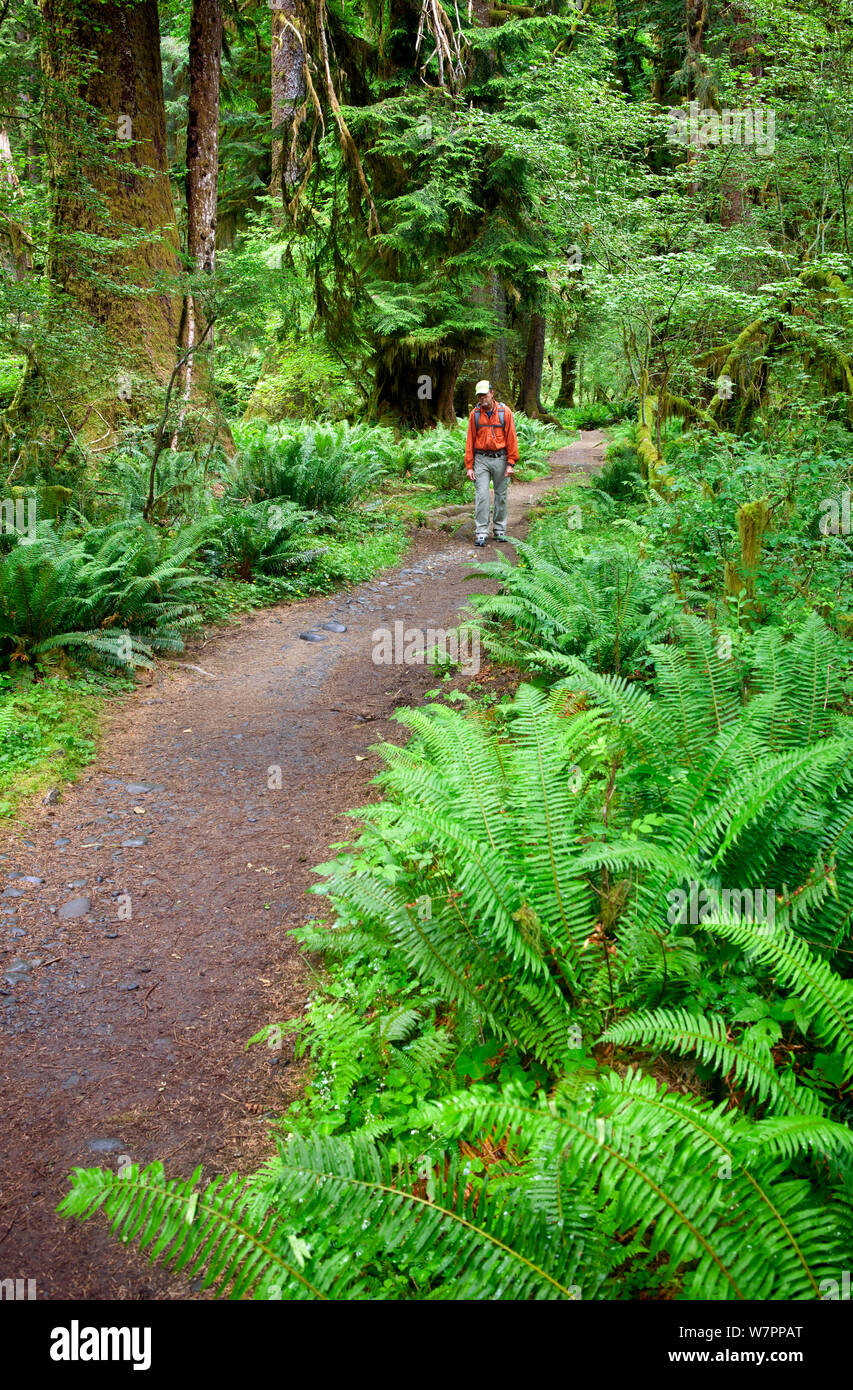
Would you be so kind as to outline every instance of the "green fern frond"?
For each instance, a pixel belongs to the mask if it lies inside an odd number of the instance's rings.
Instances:
[[[637,1045],[684,1054],[694,1054],[705,1066],[712,1066],[752,1092],[757,1100],[765,1101],[787,1113],[813,1115],[821,1113],[820,1101],[815,1092],[798,1086],[792,1077],[780,1076],[769,1047],[745,1034],[735,1041],[728,1036],[725,1020],[717,1016],[704,1016],[681,1009],[658,1009],[634,1014],[613,1024],[602,1036],[601,1041],[618,1046]]]
[[[433,1107],[433,1121],[442,1135],[479,1131],[511,1132],[529,1146],[533,1168],[559,1190],[559,1204],[551,1212],[556,1223],[580,1204],[591,1204],[616,1232],[638,1229],[651,1256],[667,1252],[672,1276],[680,1279],[683,1297],[694,1299],[814,1298],[821,1276],[830,1273],[844,1243],[832,1214],[813,1205],[806,1184],[783,1180],[779,1163],[768,1163],[735,1178],[743,1166],[737,1148],[747,1123],[688,1098],[674,1098],[650,1079],[629,1075],[611,1079],[607,1088],[580,1105],[559,1094],[538,1108],[515,1100],[455,1095]],[[730,1150],[736,1158],[730,1169],[720,1163]],[[684,1123],[690,1113],[696,1123]]]
[[[811,1026],[817,1035],[837,1051],[844,1060],[846,1081],[853,1075],[853,984],[837,975],[830,965],[823,961],[800,939],[789,930],[778,927],[774,930],[756,931],[754,926],[733,923],[718,922],[706,924],[708,930],[739,947],[753,959],[771,968],[777,981],[796,992],[798,1000],[809,1016]]]
[[[160,1162],[141,1169],[134,1165],[117,1174],[101,1169],[74,1169],[70,1177],[71,1189],[56,1209],[62,1215],[85,1221],[102,1210],[122,1242],[136,1241],[152,1262],[159,1261],[191,1278],[202,1274],[202,1289],[215,1285],[217,1294],[227,1289],[230,1297],[238,1300],[254,1289],[256,1297],[329,1298],[336,1281],[345,1288],[347,1280],[343,1261],[332,1260],[306,1273],[304,1255],[286,1251],[274,1215],[251,1215],[257,1207],[257,1197],[241,1178],[217,1178],[199,1192],[200,1166],[187,1181],[167,1180]]]

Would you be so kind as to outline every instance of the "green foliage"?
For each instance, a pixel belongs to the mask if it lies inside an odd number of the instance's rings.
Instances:
[[[451,491],[460,491],[467,482],[464,466],[465,439],[468,423],[460,420],[452,428],[441,424],[420,434],[413,434],[403,438],[399,452],[400,464],[399,471],[410,475],[415,482],[442,492]]]
[[[99,675],[91,670],[70,678],[49,676],[26,680],[26,674],[0,673],[0,815],[12,815],[21,798],[74,777],[95,752],[99,709],[105,698],[128,686],[127,680]]]
[[[476,595],[471,604],[485,618],[481,630],[486,649],[497,658],[526,668],[555,671],[565,669],[563,654],[576,654],[599,670],[620,672],[644,665],[644,655],[651,642],[664,639],[671,627],[675,600],[667,595],[667,575],[664,567],[614,544],[580,554],[575,531],[565,528],[559,533],[552,528],[545,539],[536,544],[515,542],[521,561],[515,567],[502,558],[479,566],[476,573],[497,577],[500,591],[495,595]],[[568,515],[571,520],[578,508],[572,508]]]
[[[813,1091],[797,1086],[793,1079],[778,1072],[766,1034],[757,1026],[736,1040],[729,1037],[727,1021],[722,1016],[708,1017],[692,1013],[687,1010],[660,1010],[634,1013],[603,1033],[602,1041],[620,1046],[632,1044],[683,1054],[694,1054],[704,1066],[713,1068],[734,1083],[742,1085],[760,1102],[768,1101],[777,1113],[798,1115],[820,1113],[820,1100]],[[848,1131],[841,1130],[848,1146],[853,1140]]]
[[[341,512],[366,496],[377,483],[384,470],[381,447],[369,427],[337,424],[293,427],[246,425],[236,434],[239,447],[238,467],[232,495],[253,501],[287,499],[308,511],[336,513]]]
[[[201,1193],[193,1191],[202,1173],[199,1167],[188,1181],[165,1180],[162,1164],[156,1163],[143,1170],[134,1165],[118,1175],[100,1170],[75,1170],[75,1186],[59,1208],[64,1214],[84,1217],[103,1207],[123,1240],[138,1239],[142,1250],[150,1248],[152,1259],[163,1257],[190,1276],[204,1271],[202,1288],[217,1283],[219,1291],[226,1284],[235,1298],[260,1281],[264,1289],[289,1277],[304,1290],[303,1296],[324,1296],[321,1288],[298,1275],[298,1262],[303,1259],[297,1250],[288,1261],[269,1247],[272,1219],[249,1224],[243,1185],[238,1178],[216,1179]]]
[[[383,1294],[382,1269],[393,1268],[397,1295],[449,1299],[566,1299],[619,1296],[614,1268],[628,1258],[664,1259],[666,1280],[692,1299],[811,1298],[818,1293],[820,1276],[843,1256],[836,1213],[815,1208],[805,1184],[784,1182],[781,1146],[832,1152],[837,1130],[814,1118],[797,1135],[763,1129],[714,1107],[667,1094],[647,1079],[629,1072],[625,1078],[610,1077],[580,1102],[560,1087],[551,1101],[534,1107],[511,1097],[459,1096],[435,1109],[432,1120],[441,1136],[478,1131],[513,1134],[512,1151],[481,1169],[474,1156],[437,1148],[416,1162],[396,1158],[370,1141],[295,1137],[254,1183],[242,1188],[236,1177],[196,1190],[200,1169],[185,1183],[165,1182],[161,1164],[120,1174],[76,1169],[60,1212],[83,1219],[102,1207],[124,1240],[136,1238],[149,1255],[226,1288],[234,1298],[253,1290],[257,1298],[376,1298]]]
[[[287,341],[277,346],[265,360],[245,412],[245,420],[262,419],[274,424],[287,418],[336,419],[352,414],[358,401],[358,394],[346,365],[333,355],[322,343],[301,335],[297,341]]]
[[[581,430],[598,430],[626,419],[636,418],[637,406],[635,401],[624,400],[620,401],[591,402],[586,405],[563,408],[558,413],[565,428]]]
[[[644,486],[642,477],[639,471],[637,456],[634,450],[625,447],[608,450],[607,460],[600,473],[592,478],[592,486],[600,490],[616,500],[623,501],[639,500],[644,495]]]
[[[812,608],[846,632],[853,609],[853,546],[844,522],[845,491],[849,526],[850,453],[851,437],[847,430],[806,428],[780,439],[751,436],[741,440],[721,439],[698,433],[678,437],[665,452],[677,482],[668,506],[650,508],[644,520],[651,548],[716,604],[738,612],[737,600],[726,592],[726,565],[736,566],[743,584],[751,578],[756,598],[742,618],[753,626],[757,620],[784,625]],[[742,562],[737,510],[761,499],[767,499],[770,525],[763,536],[758,567],[748,573]]]
[[[33,543],[19,543],[0,560],[0,643],[5,654],[24,661],[62,650],[85,662],[89,661],[124,670],[151,665],[153,651],[180,651],[183,647],[181,632],[198,621],[196,598],[204,580],[190,572],[186,563],[203,541],[204,527],[188,528],[177,541],[165,540],[156,529],[138,522],[118,522],[102,528],[91,528],[77,540],[65,539],[43,524]]]
[[[210,533],[211,549],[206,552],[208,563],[216,556],[227,573],[241,580],[248,580],[255,574],[278,575],[306,568],[323,553],[324,549],[310,548],[306,545],[307,525],[312,516],[292,502],[277,503],[258,503],[242,508],[231,508],[218,515]]]
[[[110,453],[103,463],[96,488],[84,481],[77,486],[82,508],[89,515],[104,515],[125,520],[141,516],[148,494],[150,467],[150,452],[137,442]],[[209,490],[207,472],[211,460],[201,461],[195,452],[164,450],[159,457],[156,473],[154,517],[159,525],[185,526],[212,510],[212,498]]]

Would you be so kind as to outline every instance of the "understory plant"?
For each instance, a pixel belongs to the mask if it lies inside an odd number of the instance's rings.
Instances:
[[[400,715],[414,735],[406,746],[384,745],[383,799],[357,812],[364,827],[356,844],[324,869],[332,919],[301,934],[341,965],[297,1032],[322,1083],[263,1172],[247,1182],[168,1182],[161,1169],[75,1172],[63,1212],[85,1217],[102,1208],[125,1237],[234,1293],[264,1297],[812,1299],[837,1268],[850,1238],[851,1133],[844,1122],[853,1064],[853,994],[848,967],[853,736],[837,672],[838,639],[814,616],[792,635],[766,629],[725,657],[709,621],[684,614],[673,619],[673,640],[652,645],[653,677],[645,685],[600,672],[575,656],[550,690],[524,684],[511,702],[470,717],[442,705]],[[369,1105],[364,1092],[385,1093],[399,1072],[409,1080],[407,1108]],[[744,912],[730,896],[770,891],[773,908]]]
[[[206,580],[190,569],[189,562],[204,540],[205,523],[186,528],[178,538],[164,536],[159,530],[138,520],[85,529],[75,537],[55,531],[49,523],[40,523],[37,536],[30,544],[18,543],[0,559],[0,653],[5,660],[26,661],[61,652],[85,663],[93,662],[124,669],[151,665],[154,652],[175,652],[183,649],[183,633],[198,622],[198,599]]]
[[[346,422],[311,425],[269,425],[253,422],[240,427],[237,436],[239,448],[235,478],[231,489],[233,498],[245,498],[251,502],[289,500],[306,510],[336,513],[365,498],[378,482],[386,468],[389,430],[375,431],[364,425],[349,426]]]

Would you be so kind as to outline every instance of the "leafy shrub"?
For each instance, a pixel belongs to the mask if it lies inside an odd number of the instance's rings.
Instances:
[[[261,503],[242,508],[227,508],[216,520],[210,534],[211,549],[205,553],[207,557],[216,556],[223,571],[236,579],[249,580],[254,574],[275,575],[306,567],[325,550],[306,546],[306,526],[312,517],[293,502]]]
[[[427,485],[441,492],[460,490],[468,485],[464,464],[464,459],[467,422],[459,421],[453,426],[437,425],[433,428],[406,437],[401,443],[401,451],[403,470],[409,473],[414,481]]]
[[[382,451],[388,447],[387,430],[376,439],[369,427],[341,424],[294,427],[247,425],[235,432],[239,450],[236,476],[232,489],[233,497],[245,497],[252,501],[287,499],[310,511],[336,513],[350,507],[369,493],[386,469]]]
[[[152,651],[180,651],[184,647],[180,632],[197,621],[196,595],[204,580],[188,571],[186,563],[204,539],[204,526],[188,528],[173,540],[141,522],[118,522],[102,528],[92,528],[77,540],[64,539],[47,528],[30,544],[19,544],[0,560],[0,648],[7,657],[28,660],[59,649],[82,661],[93,660],[122,668],[150,664]]]
[[[154,517],[162,524],[185,524],[212,511],[212,499],[205,475],[205,464],[194,452],[165,449],[158,459],[155,481],[155,500]],[[127,446],[109,455],[102,465],[97,489],[91,489],[85,482],[80,486],[84,510],[106,512],[122,520],[141,515],[147,500],[151,457],[142,446]]]
[[[844,494],[853,482],[850,460],[853,437],[847,433],[847,449],[838,437],[828,449],[811,429],[789,442],[713,436],[701,431],[681,435],[664,450],[676,484],[668,505],[652,508],[646,519],[650,548],[718,606],[739,610],[735,589],[754,589],[745,620],[783,624],[800,619],[812,608],[844,630],[853,611],[853,538],[839,527],[839,534],[823,534],[821,527],[828,517],[827,505],[834,504],[841,511]],[[764,505],[767,521],[749,563],[745,563],[741,530],[746,508]]]
[[[591,479],[592,486],[617,500],[624,501],[636,500],[642,497],[645,491],[645,484],[639,469],[636,452],[628,447],[610,448],[604,466],[598,475],[593,475]]]
[[[637,415],[637,402],[632,400],[608,402],[592,402],[588,404],[560,409],[559,415],[565,427],[581,430],[590,430],[601,429],[622,420],[635,419]]]
[[[352,413],[360,399],[349,369],[320,342],[304,334],[295,341],[285,341],[267,353],[245,409],[245,420],[261,419],[274,423],[290,418],[307,419],[329,418],[337,420]],[[226,390],[240,384],[226,377]]]
[[[26,368],[26,358],[3,352],[0,356],[0,407],[4,410],[8,409],[19,386]]]
[[[664,1265],[658,1279],[695,1300],[819,1296],[819,1278],[844,1256],[836,1215],[811,1203],[806,1184],[781,1180],[779,1151],[814,1151],[836,1161],[850,1152],[840,1129],[814,1117],[808,1124],[763,1126],[668,1092],[630,1070],[624,1078],[611,1073],[585,1098],[561,1086],[548,1103],[534,1108],[516,1097],[458,1096],[433,1111],[435,1138],[420,1165],[369,1141],[294,1137],[258,1179],[245,1186],[235,1176],[197,1189],[201,1168],[186,1182],[166,1181],[161,1164],[122,1172],[76,1169],[60,1212],[84,1219],[102,1209],[125,1241],[132,1236],[193,1276],[205,1270],[204,1286],[230,1287],[232,1297],[370,1299],[388,1295],[383,1270],[393,1269],[398,1296],[468,1300],[613,1298],[624,1288],[624,1265]],[[457,1134],[512,1133],[512,1151],[477,1162],[478,1147],[453,1145]],[[732,1176],[723,1184],[718,1175],[724,1166]]]
[[[502,557],[477,567],[476,573],[498,578],[500,589],[496,595],[475,595],[469,602],[485,619],[481,626],[485,648],[497,659],[527,668],[560,671],[564,653],[578,655],[602,671],[628,671],[641,662],[650,642],[662,640],[669,630],[676,605],[664,566],[633,555],[625,548],[612,544],[578,556],[572,533],[564,528],[560,540],[552,534],[542,543],[514,542],[522,561],[514,566]]]

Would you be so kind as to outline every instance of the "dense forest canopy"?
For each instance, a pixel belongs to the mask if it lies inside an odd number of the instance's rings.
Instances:
[[[473,381],[484,372],[530,415],[547,413],[541,392],[570,404],[581,357],[593,390],[626,390],[658,401],[651,424],[677,410],[741,433],[770,410],[847,412],[850,392],[849,317],[845,285],[851,168],[848,15],[844,6],[553,3],[532,7],[471,5],[458,16],[433,3],[307,6],[282,4],[12,5],[0,31],[3,116],[4,341],[7,354],[6,441],[12,458],[40,442],[70,467],[68,432],[81,442],[139,424],[153,385],[167,381],[181,346],[195,342],[208,315],[220,323],[197,358],[180,427],[195,430],[194,416],[294,407],[288,387],[317,410],[406,424],[450,423],[471,401]],[[736,383],[728,399],[715,392],[720,375]],[[293,384],[295,345],[305,382]]]

